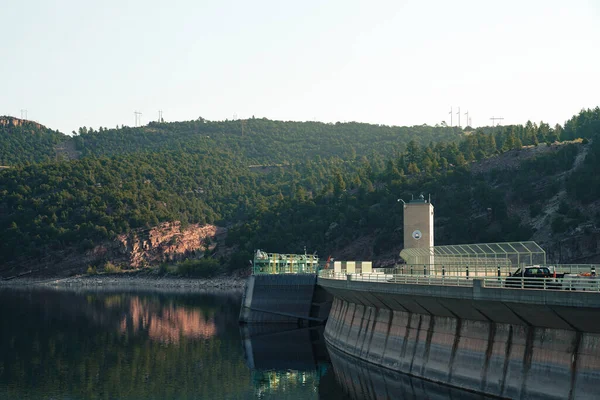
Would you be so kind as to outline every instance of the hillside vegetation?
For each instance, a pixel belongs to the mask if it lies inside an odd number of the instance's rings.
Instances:
[[[0,116],[0,165],[5,166],[17,166],[32,163],[36,163],[49,161],[55,157],[55,146],[59,143],[66,140],[67,136],[57,131],[54,131],[34,122],[19,119],[11,117]]]
[[[359,155],[368,155],[374,152],[384,156],[390,155],[404,148],[409,141],[413,140],[422,145],[432,142],[447,141],[457,141],[462,135],[460,128],[423,126],[403,127],[374,125],[354,122],[330,124],[315,122],[272,121],[265,118],[229,121],[210,121],[200,118],[196,121],[165,123],[153,122],[144,127],[136,128],[122,127],[118,129],[109,129],[101,128],[97,130],[81,128],[74,139],[77,149],[81,151],[83,156],[113,155],[136,152],[153,152],[170,150],[193,151],[204,150],[213,148],[226,149],[239,157],[247,160],[249,164],[296,164],[315,159],[315,157],[328,158],[335,156],[345,159],[352,159]]]
[[[457,144],[428,146],[424,148],[409,145],[406,151],[387,160],[383,169],[374,170],[367,164],[351,179],[350,190],[305,200],[289,199],[277,209],[268,210],[255,225],[242,225],[230,232],[229,241],[244,244],[248,254],[253,248],[282,249],[298,252],[305,246],[317,249],[319,253],[393,262],[401,248],[403,215],[400,198],[407,200],[422,193],[430,195],[435,208],[436,244],[448,244],[526,240],[535,239],[552,248],[580,225],[586,225],[589,233],[597,233],[600,225],[599,201],[600,181],[598,177],[600,150],[599,136],[600,109],[585,110],[565,123],[565,129],[559,126],[551,129],[544,123],[479,129]],[[568,140],[583,137],[583,142],[549,145],[550,140]],[[493,159],[501,159],[491,168],[472,168]],[[536,152],[536,146],[546,146],[548,151]],[[577,165],[576,160],[584,154],[583,162]],[[558,202],[562,205],[558,209],[552,205]],[[593,140],[593,144],[587,144],[588,138]],[[540,236],[542,230],[550,234]],[[567,259],[553,261],[573,261]]]
[[[278,252],[300,252],[305,246],[322,254],[346,255],[377,260],[395,255],[402,242],[402,208],[396,199],[430,193],[436,209],[436,244],[488,241],[527,240],[542,232],[540,226],[551,227],[550,240],[558,239],[582,224],[595,223],[581,207],[593,207],[600,190],[600,179],[592,172],[598,169],[600,109],[582,111],[563,126],[551,127],[543,123],[478,129],[464,136],[457,128],[426,127],[400,128],[351,123],[331,125],[327,124],[247,120],[241,137],[240,121],[211,122],[203,120],[170,124],[158,123],[143,127],[92,131],[82,128],[74,140],[82,157],[78,160],[41,162],[0,171],[0,259],[0,264],[24,266],[36,259],[51,259],[57,269],[61,259],[52,255],[67,252],[86,252],[119,234],[176,220],[184,223],[213,223],[230,228],[227,243],[234,251],[229,261],[231,267],[243,267],[256,247]],[[511,168],[471,168],[511,157]],[[544,220],[547,206],[559,199],[564,204],[557,215],[554,210]],[[550,144],[582,137],[583,143]],[[532,151],[543,145],[548,151]]]

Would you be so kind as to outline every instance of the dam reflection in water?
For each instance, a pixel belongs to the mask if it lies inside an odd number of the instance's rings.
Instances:
[[[267,394],[273,390],[280,390],[282,386],[311,385],[318,391],[318,397],[324,399],[442,399],[461,399],[472,400],[491,399],[491,397],[462,390],[402,374],[372,365],[327,346],[323,337],[323,327],[298,329],[293,326],[272,325],[245,325],[240,328],[246,364],[252,371],[252,377],[259,395]]]

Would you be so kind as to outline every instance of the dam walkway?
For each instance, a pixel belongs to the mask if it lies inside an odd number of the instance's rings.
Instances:
[[[551,266],[558,273],[558,278],[553,276],[545,277],[502,276],[499,269],[482,269],[469,276],[469,272],[451,270],[447,273],[427,274],[427,267],[410,268],[412,273],[397,273],[398,267],[392,270],[368,273],[356,273],[336,272],[332,270],[320,270],[319,278],[327,279],[410,285],[447,286],[472,287],[476,285],[486,288],[522,289],[582,291],[600,292],[600,277],[596,276],[596,265],[567,265],[565,266]]]

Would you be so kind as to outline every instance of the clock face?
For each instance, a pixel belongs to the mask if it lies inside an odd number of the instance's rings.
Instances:
[[[419,240],[422,236],[422,234],[420,230],[416,230],[412,233],[412,237],[416,240]]]

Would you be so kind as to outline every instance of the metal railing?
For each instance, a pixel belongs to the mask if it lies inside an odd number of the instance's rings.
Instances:
[[[528,267],[532,267],[532,265],[512,266],[508,265],[454,265],[432,264],[400,264],[392,268],[375,269],[378,271],[387,274],[414,275],[461,276],[473,278],[476,277],[497,277],[508,276],[519,268]],[[588,274],[595,275],[597,270],[600,274],[600,265],[592,264],[537,264],[534,266],[540,268],[547,267],[552,272],[556,271],[557,274]]]
[[[379,273],[357,274],[349,274],[336,272],[329,270],[323,270],[319,272],[319,278],[352,281],[375,282],[383,283],[400,284],[434,285],[453,286],[473,286],[473,280],[460,276],[446,276],[424,275],[411,275],[391,274]]]
[[[517,276],[505,277],[474,277],[482,281],[482,286],[488,288],[517,289],[550,290],[585,291],[592,292],[600,292],[600,276],[582,276],[573,274],[560,278],[534,278]],[[327,279],[395,284],[422,285],[473,287],[473,278],[464,276],[455,276],[391,274],[380,272],[365,274],[349,274],[337,272],[330,270],[322,270],[318,273],[320,278]]]
[[[528,278],[517,276],[512,277],[492,278],[483,279],[483,286],[489,288],[520,289],[554,290],[581,291],[600,292],[600,278],[591,276],[567,276],[563,278]]]
[[[377,270],[388,274],[411,275],[432,275],[439,276],[480,277],[503,276],[507,276],[510,272],[515,270],[516,268],[509,265],[456,265],[434,264],[400,264],[393,268],[388,268]]]

